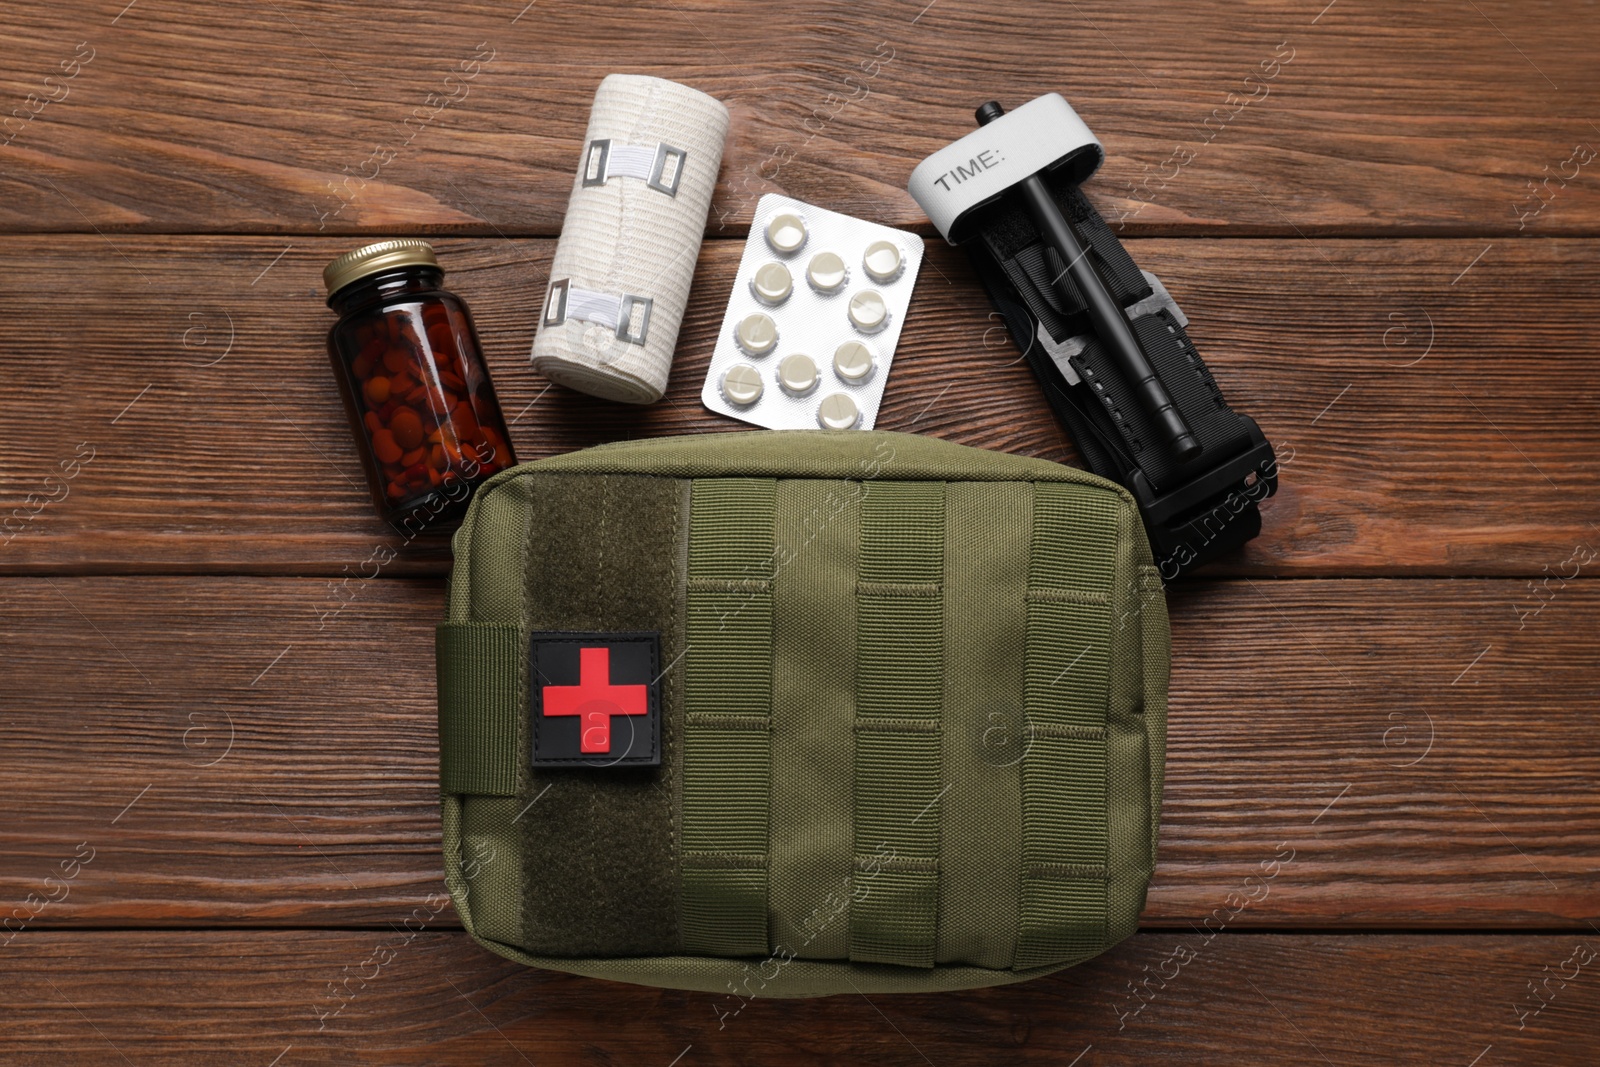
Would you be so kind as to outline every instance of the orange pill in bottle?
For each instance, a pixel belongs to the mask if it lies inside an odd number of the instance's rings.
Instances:
[[[459,520],[476,485],[516,462],[468,309],[458,296],[442,288],[443,274],[431,245],[421,240],[394,238],[342,254],[323,270],[329,306],[339,317],[328,336],[328,350],[378,514],[402,533],[413,535],[430,526]]]

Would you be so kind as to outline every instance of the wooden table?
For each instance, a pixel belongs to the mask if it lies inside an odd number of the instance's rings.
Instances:
[[[8,814],[0,828],[5,1063],[834,1063],[1594,1063],[1600,1022],[1600,675],[1596,668],[1600,402],[1593,369],[1600,260],[1600,90],[1593,50],[1600,18],[1583,3],[1069,3],[863,2],[328,5],[147,0],[70,3],[13,4],[1,49],[7,143],[0,149],[1,509],[0,724]],[[1090,964],[1019,987],[952,995],[757,1002],[719,1029],[712,998],[527,971],[475,947],[442,899],[431,644],[448,558],[443,541],[402,545],[373,516],[323,351],[322,265],[375,234],[432,234],[453,287],[473,305],[523,459],[619,438],[736,428],[700,408],[698,391],[755,200],[770,190],[921,232],[929,250],[879,425],[1072,463],[1077,457],[989,312],[964,258],[941,244],[902,187],[914,162],[970,128],[972,107],[1056,90],[1068,95],[1110,153],[1088,192],[1143,266],[1166,279],[1226,394],[1277,442],[1284,475],[1257,542],[1173,591],[1173,703],[1160,862],[1140,934]],[[594,85],[617,68],[672,77],[726,100],[734,121],[669,397],[637,411],[545,387],[526,359]]]

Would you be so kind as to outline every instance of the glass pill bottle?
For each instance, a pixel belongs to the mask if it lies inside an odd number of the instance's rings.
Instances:
[[[408,536],[434,524],[460,518],[476,485],[516,461],[468,310],[458,297],[442,288],[443,272],[429,243],[420,240],[396,239],[371,244],[338,257],[323,270],[329,306],[340,317],[328,334],[328,350],[379,514]]]

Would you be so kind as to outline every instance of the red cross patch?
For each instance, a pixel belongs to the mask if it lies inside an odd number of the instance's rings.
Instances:
[[[573,633],[533,634],[530,647],[530,693],[532,700],[532,764],[537,767],[659,765],[659,703],[658,684],[659,638],[657,634]]]
[[[610,680],[610,648],[603,646],[580,646],[580,669],[578,685],[548,685],[543,692],[545,716],[577,715],[581,717],[580,751],[584,754],[604,755],[611,752],[611,716],[640,716],[648,714],[648,684],[615,685]]]

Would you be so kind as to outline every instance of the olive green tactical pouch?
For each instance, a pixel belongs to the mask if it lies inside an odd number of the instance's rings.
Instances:
[[[1163,590],[1132,498],[1111,482],[1074,468],[906,435],[877,432],[759,431],[618,443],[515,467],[481,486],[456,539],[447,621],[437,631],[443,839],[447,883],[466,929],[488,949],[527,964],[601,978],[749,997],[944,990],[1021,981],[1088,959],[1135,931],[1154,861],[1162,782],[1169,641]]]

